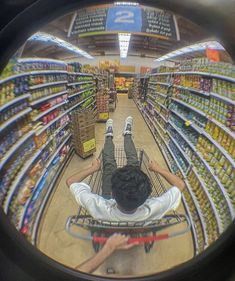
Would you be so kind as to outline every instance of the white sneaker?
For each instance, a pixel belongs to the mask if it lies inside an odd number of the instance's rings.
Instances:
[[[113,137],[113,120],[112,119],[108,119],[106,123],[105,135],[106,137],[110,136]]]
[[[124,137],[126,135],[132,135],[133,118],[133,117],[130,116],[126,118],[124,128],[123,133]]]

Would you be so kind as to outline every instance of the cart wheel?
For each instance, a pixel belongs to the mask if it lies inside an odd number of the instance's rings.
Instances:
[[[92,245],[95,252],[98,253],[101,248],[101,244],[96,242],[93,240],[92,241]],[[97,232],[91,232],[91,235],[94,236],[98,236],[101,234]]]
[[[145,253],[149,253],[154,244],[154,241],[145,243],[144,244]],[[157,233],[153,232],[153,236],[154,235]],[[148,236],[147,232],[146,235],[147,236]]]
[[[154,244],[154,242],[149,242],[144,244],[145,253],[149,253]]]

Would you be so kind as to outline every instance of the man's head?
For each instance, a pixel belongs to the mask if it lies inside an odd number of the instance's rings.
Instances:
[[[115,199],[117,203],[123,210],[130,211],[134,210],[144,203],[149,196],[152,190],[151,184],[149,178],[145,173],[141,171],[139,167],[131,166],[128,165],[123,167],[116,170],[112,176],[111,180],[112,184],[112,195],[114,199]]]

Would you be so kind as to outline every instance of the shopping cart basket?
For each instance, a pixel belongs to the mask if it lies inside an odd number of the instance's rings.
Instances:
[[[174,211],[160,219],[152,221],[124,222],[97,220],[91,217],[85,208],[79,207],[77,215],[68,217],[66,224],[66,231],[71,235],[76,238],[92,241],[95,252],[98,252],[99,250],[109,237],[114,233],[122,233],[130,236],[128,243],[138,242],[140,244],[144,244],[145,253],[148,253],[153,246],[155,241],[164,240],[173,237],[181,235],[189,231],[191,227],[190,221],[187,215],[178,213]],[[141,170],[149,176],[152,186],[152,191],[151,196],[158,196],[164,193],[166,189],[159,175],[149,171],[148,166],[149,159],[145,152],[141,149],[137,149],[138,158]],[[102,166],[100,170],[89,177],[88,177],[86,181],[91,187],[94,193],[101,194],[102,172]],[[115,155],[118,167],[123,167],[126,163],[125,153],[123,148],[115,148]],[[83,236],[80,232],[81,228],[87,229],[89,234]],[[170,228],[180,224],[180,231],[177,226],[177,231],[173,230],[170,233]],[[156,234],[160,231],[167,229],[166,233]],[[102,161],[102,152],[98,158]]]

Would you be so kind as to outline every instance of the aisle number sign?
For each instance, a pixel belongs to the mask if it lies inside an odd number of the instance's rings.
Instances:
[[[141,10],[139,7],[128,7],[122,6],[124,7],[113,7],[109,8],[107,16],[106,25],[106,30],[109,31],[117,31],[136,32],[141,32],[142,27],[142,23]]]
[[[68,37],[77,35],[81,37],[122,32],[134,33],[142,35],[149,35],[166,40],[170,39],[175,40],[180,40],[180,38],[176,16],[168,11],[141,5],[136,6],[128,5],[124,5],[106,4],[104,5],[98,5],[78,10],[72,19],[68,32]]]
[[[83,142],[83,149],[85,153],[95,148],[96,148],[96,142],[94,138],[90,140],[85,142],[84,144]]]

